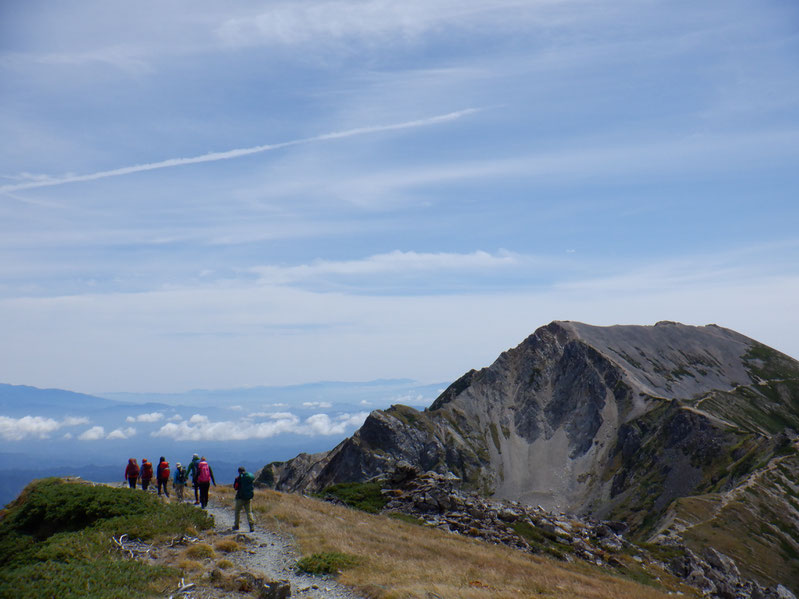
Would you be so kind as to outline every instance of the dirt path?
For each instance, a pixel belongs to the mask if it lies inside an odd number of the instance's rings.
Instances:
[[[313,599],[361,599],[363,598],[330,577],[317,577],[295,573],[294,567],[300,555],[290,537],[266,530],[256,525],[256,532],[249,533],[244,513],[242,513],[241,531],[233,531],[234,514],[232,508],[211,501],[206,511],[214,517],[217,534],[231,536],[245,546],[246,550],[231,554],[230,559],[240,568],[254,574],[261,574],[273,580],[287,580],[291,586],[291,597],[297,597]]]

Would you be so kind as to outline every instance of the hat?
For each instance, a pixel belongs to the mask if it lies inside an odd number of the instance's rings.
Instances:
[[[181,466],[182,468],[182,464],[180,462],[176,462],[176,467],[180,468]]]
[[[242,473],[247,471],[246,470],[245,467],[241,466],[238,468],[238,472]]]
[[[199,455],[196,453],[194,453],[192,457],[192,459],[199,459]]]

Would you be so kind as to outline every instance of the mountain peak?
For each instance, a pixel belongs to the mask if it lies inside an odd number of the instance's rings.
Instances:
[[[586,513],[623,520],[643,539],[668,529],[667,515],[679,499],[717,492],[747,484],[758,468],[784,458],[781,472],[799,472],[793,441],[799,428],[799,362],[734,331],[714,325],[697,326],[665,321],[650,326],[630,325],[596,326],[570,321],[555,321],[538,329],[516,347],[501,353],[491,366],[468,372],[454,382],[424,412],[400,405],[371,413],[360,430],[328,453],[266,466],[261,475],[283,490],[319,490],[337,482],[364,481],[392,470],[397,463],[406,462],[421,470],[456,474],[465,486],[486,495],[565,512]],[[788,513],[787,523],[799,520],[799,509],[784,502],[777,487],[766,494],[773,513]],[[757,522],[762,518],[757,509],[745,507]],[[728,526],[712,515],[713,526]]]

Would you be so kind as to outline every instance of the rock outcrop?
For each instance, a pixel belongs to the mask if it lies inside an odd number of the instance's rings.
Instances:
[[[678,542],[670,541],[660,549],[656,546],[643,547],[627,540],[628,526],[620,521],[600,521],[592,518],[548,512],[540,506],[529,506],[513,501],[496,501],[465,491],[460,487],[458,478],[451,474],[443,475],[433,472],[421,473],[409,464],[400,464],[394,472],[381,478],[383,493],[388,500],[381,513],[409,518],[420,524],[533,553],[543,553],[565,561],[583,560],[613,570],[622,575],[655,581],[666,571],[684,584],[694,587],[710,599],[779,599],[793,596],[781,585],[767,587],[742,575],[734,560],[713,548],[705,548],[701,556]]]
[[[714,325],[699,327],[664,321],[653,326],[597,327],[574,322],[554,322],[537,330],[517,347],[502,353],[490,367],[467,373],[447,388],[424,412],[400,405],[371,413],[360,430],[329,452],[266,465],[258,477],[281,491],[317,491],[337,482],[364,481],[391,471],[397,463],[406,462],[421,470],[455,475],[464,488],[488,497],[541,506],[549,511],[589,515],[625,522],[637,539],[660,538],[706,523],[737,538],[743,531],[731,529],[719,510],[686,509],[688,498],[715,496],[729,508],[727,495],[742,486],[760,494],[757,505],[747,505],[753,531],[768,526],[770,541],[762,546],[778,555],[776,559],[763,558],[764,564],[741,567],[766,584],[799,577],[799,541],[793,533],[799,525],[799,502],[779,499],[779,484],[798,489],[790,474],[799,468],[796,440],[799,429],[799,362],[740,334]],[[752,549],[724,538],[732,555],[751,555]],[[697,533],[690,540],[700,550],[709,542]],[[752,493],[738,493],[735,500],[745,506]],[[789,472],[780,478],[760,476],[766,468],[772,473]],[[762,515],[776,511],[781,515],[775,522]]]

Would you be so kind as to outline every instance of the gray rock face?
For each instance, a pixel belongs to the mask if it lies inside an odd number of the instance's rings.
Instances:
[[[403,406],[373,412],[358,432],[327,454],[303,455],[288,462],[268,466],[260,478],[283,490],[317,490],[334,482],[366,480],[405,460],[424,470],[455,471],[469,486],[499,497],[571,511],[596,510],[626,489],[631,479],[629,469],[606,480],[599,480],[613,456],[620,452],[624,462],[630,462],[649,437],[638,419],[651,411],[668,405],[670,400],[692,402],[714,391],[729,392],[743,385],[757,384],[744,358],[755,342],[737,333],[716,326],[696,327],[666,322],[651,326],[596,327],[575,322],[555,322],[539,329],[517,347],[502,354],[489,368],[469,372],[454,383],[423,413]],[[680,450],[685,453],[685,439],[693,434],[706,440],[693,448],[711,454],[723,449],[711,431],[719,425],[718,418],[695,404],[680,405],[683,414],[672,414],[665,450],[682,443]],[[682,472],[678,476],[681,487],[660,502],[690,492],[698,477]]]

